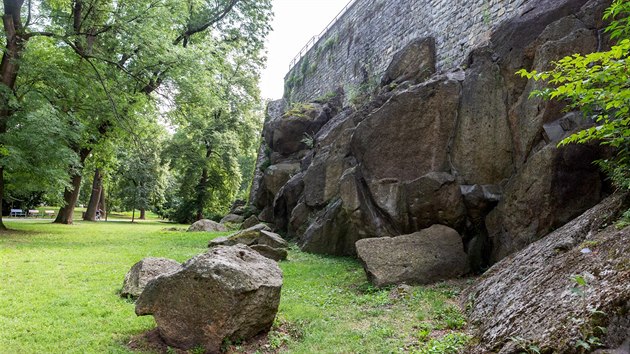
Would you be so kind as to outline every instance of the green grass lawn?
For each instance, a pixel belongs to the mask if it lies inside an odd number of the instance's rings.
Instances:
[[[7,226],[16,231],[0,234],[0,353],[129,353],[126,344],[131,338],[155,327],[152,317],[135,317],[133,303],[118,297],[124,275],[135,262],[147,256],[167,257],[182,261],[205,251],[208,239],[222,234],[189,233],[163,230],[174,225],[155,222],[134,223],[119,222],[78,223],[72,226],[52,224],[40,221],[7,221]],[[463,331],[465,320],[455,305],[457,287],[444,285],[429,287],[413,287],[409,295],[390,297],[390,289],[378,290],[368,285],[360,265],[353,259],[325,257],[306,254],[293,249],[287,262],[280,263],[285,275],[280,308],[276,324],[260,352],[278,351],[296,353],[380,353],[397,352],[452,353],[469,339]],[[235,344],[232,349],[238,351],[241,347]]]

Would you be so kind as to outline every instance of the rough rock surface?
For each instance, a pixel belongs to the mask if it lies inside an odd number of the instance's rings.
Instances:
[[[240,215],[234,214],[228,214],[222,218],[220,222],[222,224],[229,223],[238,224],[243,222],[244,221],[244,217]]]
[[[136,314],[140,316],[145,315],[153,315],[157,323],[159,334],[168,345],[185,350],[201,347],[207,352],[218,353],[222,342],[226,339],[234,341],[248,339],[271,328],[278,309],[282,284],[282,272],[274,261],[260,255],[243,244],[231,247],[217,247],[184,263],[182,271],[157,278],[148,284],[136,303]]]
[[[496,264],[473,286],[461,296],[479,344],[465,352],[476,353],[517,353],[531,345],[539,346],[540,352],[569,353],[578,353],[577,341],[599,338],[606,348],[617,348],[630,338],[630,227],[619,231],[613,226],[602,229],[616,220],[629,205],[628,196],[615,194],[556,231]],[[522,338],[521,343],[513,338]]]
[[[385,72],[381,81],[381,86],[386,86],[393,82],[398,83],[406,81],[412,78],[420,82],[426,79],[435,73],[436,61],[435,38],[421,38],[412,41],[400,51],[394,55],[390,64]]]
[[[164,275],[176,272],[182,269],[181,264],[174,260],[163,258],[147,257],[133,265],[129,271],[125,276],[123,287],[121,291],[121,297],[129,297],[136,298],[141,294],[148,283],[152,280],[161,275]]]
[[[403,283],[410,284],[425,284],[461,276],[469,272],[468,259],[465,253],[461,236],[453,229],[443,225],[435,225],[413,234],[387,238],[373,238],[360,240],[356,243],[357,253],[363,265],[368,278],[375,286],[384,286]]]
[[[250,246],[262,255],[266,257],[277,261],[286,259],[287,255],[288,242],[279,235],[272,232],[268,226],[264,224],[259,224],[245,230],[239,231],[229,236],[216,238],[208,242],[208,247],[225,246],[231,246],[239,244]]]
[[[202,219],[194,223],[188,228],[187,232],[223,232],[228,231],[226,226],[211,220],[206,219]]]
[[[256,216],[254,215],[253,215],[248,218],[244,220],[241,226],[241,229],[247,229],[254,226],[258,225],[260,222]]]
[[[274,229],[286,231],[304,251],[350,256],[356,253],[355,242],[360,239],[410,234],[435,224],[444,224],[453,228],[461,235],[472,264],[480,270],[524,247],[596,204],[608,192],[592,161],[606,156],[603,151],[586,147],[555,148],[559,139],[590,123],[565,112],[562,104],[529,98],[530,92],[541,87],[513,74],[520,69],[539,70],[548,68],[551,62],[577,50],[584,53],[608,46],[606,36],[597,35],[604,25],[601,20],[602,12],[609,2],[605,0],[531,0],[525,13],[501,24],[474,48],[463,48],[470,53],[461,70],[434,73],[430,77],[409,62],[426,63],[429,68],[434,60],[430,43],[420,38],[398,53],[380,87],[366,93],[364,101],[340,108],[337,103],[323,101],[287,108],[286,102],[275,102],[269,105],[257,169],[258,173],[252,189],[252,204],[261,210],[260,219],[275,224]],[[304,136],[299,120],[318,123],[308,126],[312,144],[297,144]],[[346,92],[345,103],[353,92]]]

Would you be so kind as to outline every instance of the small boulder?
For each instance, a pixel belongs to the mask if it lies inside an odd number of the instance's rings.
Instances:
[[[140,295],[148,283],[152,280],[161,275],[174,273],[182,269],[181,264],[171,259],[148,257],[134,264],[125,277],[122,290],[120,295],[125,298],[129,297],[136,298]]]
[[[268,258],[278,262],[282,260],[286,260],[288,255],[288,251],[283,248],[276,248],[266,245],[260,244],[252,245],[250,248],[254,250],[260,254]]]
[[[185,350],[201,347],[207,352],[218,353],[224,340],[246,340],[271,328],[278,309],[282,284],[282,272],[276,263],[243,245],[230,247],[216,247],[187,261],[179,272],[157,278],[149,284],[136,303],[136,314],[140,316],[145,315],[153,315],[157,324],[159,334],[167,345]]]
[[[241,226],[241,229],[247,229],[256,225],[260,223],[259,219],[254,215],[252,215],[244,221],[243,222]]]
[[[285,259],[286,258],[288,243],[279,235],[270,231],[270,228],[264,224],[258,224],[248,229],[237,232],[227,237],[221,237],[211,240],[208,245],[210,248],[218,246],[231,246],[239,244],[250,246],[263,255],[274,260]],[[264,247],[253,247],[255,246],[266,246]],[[268,256],[273,253],[273,256]]]
[[[363,264],[367,277],[374,285],[379,287],[396,284],[425,284],[447,279],[459,277],[466,274],[469,270],[468,259],[465,253],[461,236],[454,229],[441,225],[434,225],[429,228],[412,234],[394,237],[375,238],[363,239],[356,242],[357,255]]]
[[[187,232],[223,232],[228,231],[226,226],[211,220],[206,219],[202,219],[194,223],[188,228]]]
[[[229,223],[238,224],[243,222],[244,221],[244,217],[240,215],[232,214],[228,214],[221,219],[220,223],[223,224]]]

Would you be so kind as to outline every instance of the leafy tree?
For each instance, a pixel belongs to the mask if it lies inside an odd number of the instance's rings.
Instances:
[[[529,79],[545,82],[549,87],[532,94],[547,99],[557,99],[567,101],[569,109],[581,110],[587,116],[594,117],[597,125],[578,132],[563,140],[560,145],[596,141],[603,145],[613,146],[617,152],[613,159],[599,161],[600,165],[618,187],[630,190],[630,4],[627,0],[615,0],[605,12],[604,19],[611,21],[606,30],[616,42],[610,50],[586,55],[576,54],[564,58],[556,62],[553,70],[541,72],[521,70],[517,73]]]

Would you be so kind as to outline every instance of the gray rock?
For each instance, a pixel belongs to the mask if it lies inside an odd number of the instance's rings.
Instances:
[[[241,226],[241,229],[247,229],[254,226],[259,224],[260,222],[256,216],[254,215],[252,215],[244,221],[243,222]]]
[[[421,82],[425,80],[435,73],[436,67],[436,56],[435,39],[431,37],[429,38],[421,38],[413,40],[402,49],[394,55],[381,81],[381,87],[394,82],[398,83],[409,80],[413,80],[416,82]]]
[[[140,316],[145,315],[153,315],[157,324],[159,334],[167,345],[185,350],[201,347],[207,352],[218,353],[223,340],[246,340],[271,328],[278,309],[282,284],[282,272],[275,262],[242,245],[230,247],[217,247],[186,262],[181,271],[157,278],[148,284],[136,303],[136,314]]]
[[[456,231],[446,226],[440,225],[434,225],[427,229],[408,235],[384,238],[372,238],[359,240],[356,244],[357,254],[363,264],[368,279],[376,286],[380,287],[395,284],[427,284],[442,280],[459,277],[469,272],[468,259],[464,251],[462,239]]]
[[[311,148],[303,141],[307,138],[315,136],[320,129],[331,118],[331,108],[328,104],[323,105],[315,103],[310,103],[301,106],[297,109],[288,110],[281,119],[277,119],[271,122],[265,134],[265,138],[271,149],[285,156]]]
[[[264,174],[264,182],[265,186],[270,193],[275,196],[286,183],[290,180],[293,175],[297,174],[300,170],[300,163],[279,163],[281,164],[272,165],[267,168]]]
[[[244,221],[244,217],[240,215],[233,214],[229,214],[227,215],[221,219],[220,223],[223,224],[229,223],[238,224],[243,222]]]
[[[194,223],[188,228],[187,232],[223,232],[228,231],[226,226],[211,220],[206,219],[202,219]]]
[[[121,297],[128,297],[137,298],[145,288],[147,284],[158,276],[174,273],[182,269],[181,264],[174,260],[162,258],[147,257],[133,265],[125,277],[121,293]]]
[[[275,248],[267,245],[261,244],[257,244],[249,247],[254,250],[260,254],[268,258],[278,262],[287,259],[288,253],[287,249],[281,248]]]
[[[239,231],[227,237],[215,238],[209,242],[209,247],[213,247],[221,245],[230,246],[241,244],[249,246],[256,245],[266,245],[275,248],[288,248],[288,243],[281,236],[270,231],[270,228],[264,224],[259,224],[245,230]]]
[[[613,226],[602,230],[603,226],[612,224],[630,205],[627,195],[617,195],[609,198],[554,232],[494,265],[472,286],[461,295],[462,306],[468,309],[468,315],[475,338],[474,347],[468,349],[468,353],[515,353],[522,350],[512,338],[525,338],[529,344],[538,346],[541,352],[558,353],[578,353],[577,341],[590,336],[598,337],[606,348],[617,348],[627,340],[630,329],[628,314],[630,306],[630,227],[619,231]],[[587,283],[581,286],[576,280],[577,275]],[[585,253],[581,251],[588,246],[593,252]]]

